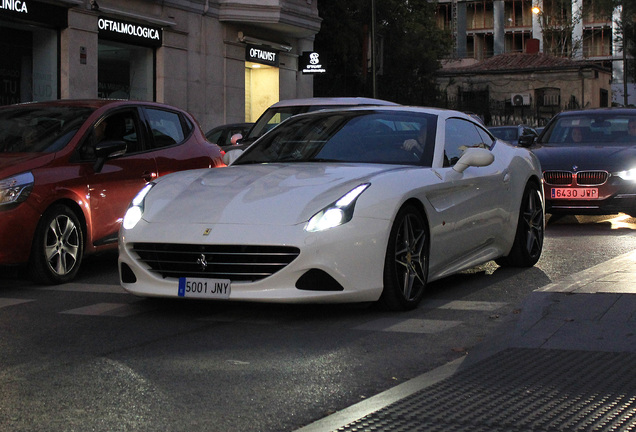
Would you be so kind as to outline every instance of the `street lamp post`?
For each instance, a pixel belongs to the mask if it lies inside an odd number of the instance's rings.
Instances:
[[[376,17],[375,4],[375,0],[371,0],[371,58],[372,80],[372,97],[377,98],[376,73],[376,42],[375,27]]]

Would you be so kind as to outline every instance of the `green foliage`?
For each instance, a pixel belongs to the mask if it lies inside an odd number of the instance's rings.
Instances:
[[[377,97],[405,104],[420,105],[435,105],[437,92],[434,76],[435,71],[440,67],[439,60],[450,53],[452,41],[450,34],[437,28],[435,20],[435,3],[427,0],[376,0],[376,42],[381,58],[375,58],[378,69],[377,82]],[[323,19],[321,30],[315,39],[315,48],[319,51],[328,71],[324,76],[314,77],[315,96],[372,96],[372,75],[368,67],[371,63],[364,61],[364,53],[371,30],[371,0],[320,0],[318,4],[320,15]]]
[[[636,1],[632,0],[595,0],[592,4],[592,8],[591,12],[597,16],[612,20],[613,16],[612,14],[615,9],[620,7],[622,11],[619,18],[615,21],[619,30],[619,34],[616,39],[620,44],[624,46],[627,57],[627,71],[628,75],[631,79],[636,81],[636,65],[634,60],[636,57]]]

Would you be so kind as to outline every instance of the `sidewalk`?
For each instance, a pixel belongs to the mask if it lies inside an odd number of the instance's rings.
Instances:
[[[636,294],[636,250],[535,291],[524,300],[519,314],[510,318],[488,339],[471,351],[467,356],[300,429],[296,432],[356,431],[452,432],[575,431],[619,431],[636,430]]]

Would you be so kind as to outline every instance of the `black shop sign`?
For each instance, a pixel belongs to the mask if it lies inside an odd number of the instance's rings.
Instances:
[[[100,17],[98,21],[98,28],[100,38],[131,44],[152,47],[158,47],[162,45],[162,29],[157,27],[105,17]]]
[[[279,52],[263,46],[251,45],[248,44],[246,47],[246,61],[278,67],[279,65]]]

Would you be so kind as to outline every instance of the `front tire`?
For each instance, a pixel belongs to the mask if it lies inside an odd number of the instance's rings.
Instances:
[[[31,277],[36,283],[51,284],[58,284],[68,282],[75,278],[80,266],[84,250],[83,234],[80,223],[74,212],[64,205],[56,205],[44,213],[37,227],[33,243],[30,263]]]
[[[389,310],[403,311],[414,309],[420,302],[424,294],[427,282],[428,270],[429,234],[427,223],[421,213],[416,207],[409,205],[401,209],[396,217],[389,236],[384,267],[384,289],[379,300],[379,304]]]
[[[537,263],[541,255],[544,238],[545,222],[544,206],[542,196],[537,185],[533,183],[529,183],[525,188],[522,200],[514,243],[508,256],[497,259],[496,262],[502,266],[525,267],[531,267]]]

